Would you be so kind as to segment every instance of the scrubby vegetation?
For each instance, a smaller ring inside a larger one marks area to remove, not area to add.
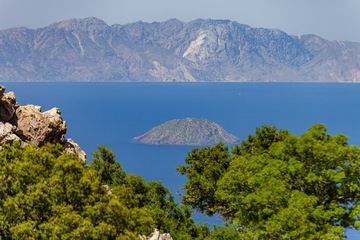
[[[159,182],[147,182],[141,177],[125,173],[111,151],[102,145],[98,148],[89,164],[72,154],[65,153],[63,146],[48,144],[40,148],[33,146],[22,147],[19,143],[4,145],[0,153],[0,239],[139,239],[139,235],[147,235],[156,228],[168,233],[176,240],[189,239],[224,240],[251,239],[344,239],[344,227],[360,228],[360,147],[348,145],[346,135],[327,135],[324,125],[316,125],[299,137],[291,134],[287,131],[266,126],[257,129],[256,133],[250,136],[238,146],[234,146],[231,151],[223,144],[192,150],[185,160],[186,165],[178,167],[178,171],[187,176],[188,181],[184,186],[183,206],[176,203],[167,189]],[[192,208],[210,215],[217,214],[224,218],[225,225],[209,230],[207,226],[195,224],[191,217]]]
[[[347,145],[347,136],[327,134],[325,126],[316,124],[300,137],[293,135],[286,131],[267,126],[257,129],[256,134],[251,136],[239,146],[235,146],[230,154],[227,147],[221,144],[208,148],[194,149],[186,159],[186,165],[178,167],[178,171],[187,176],[188,180],[184,187],[186,191],[183,202],[192,207],[210,215],[217,213],[229,222],[229,228],[221,229],[222,235],[229,237],[220,239],[344,239],[344,227],[354,227],[360,230],[360,147]]]
[[[141,177],[127,174],[122,169],[120,164],[116,162],[114,154],[108,149],[102,146],[94,154],[91,164],[87,165],[74,155],[64,153],[62,145],[47,145],[38,149],[33,146],[23,147],[18,144],[6,145],[0,153],[0,235],[1,239],[139,239],[139,234],[149,234],[155,228],[171,233],[175,239],[192,239],[201,238],[201,231],[207,232],[206,227],[198,227],[191,218],[191,211],[185,207],[179,207],[173,200],[169,191],[159,182],[146,182]]]

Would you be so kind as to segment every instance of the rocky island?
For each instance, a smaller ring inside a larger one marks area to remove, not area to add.
[[[207,146],[216,144],[222,142],[228,144],[236,144],[239,140],[237,137],[227,132],[226,130],[216,123],[206,119],[188,118],[183,119],[176,119],[168,121],[160,125],[153,128],[144,134],[134,138],[134,141],[138,143],[148,144],[163,145],[178,145],[201,146]]]

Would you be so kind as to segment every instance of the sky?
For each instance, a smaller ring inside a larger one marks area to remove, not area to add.
[[[360,42],[360,0],[0,0],[0,29],[22,26],[32,28],[43,27],[57,21],[74,18],[95,17],[102,19],[109,24],[124,24],[141,20],[150,22],[166,20],[172,18],[177,18],[183,21],[190,21],[198,18],[229,19],[255,27],[276,28],[294,35],[311,33],[319,35],[330,40],[347,40]]]

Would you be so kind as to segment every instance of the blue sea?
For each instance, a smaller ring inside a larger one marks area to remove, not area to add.
[[[176,167],[184,163],[184,159],[191,148],[182,146],[151,146],[132,143],[132,138],[145,132],[154,126],[171,119],[188,117],[207,118],[218,123],[231,133],[242,139],[246,139],[248,135],[254,133],[256,128],[265,124],[287,129],[296,134],[300,134],[316,123],[325,123],[330,133],[342,133],[349,136],[349,143],[360,146],[360,85],[354,84],[322,84],[228,83],[188,83],[184,84],[144,83],[4,83],[8,91],[15,91],[20,104],[35,104],[43,106],[43,111],[55,106],[61,108],[63,116],[67,120],[68,130],[67,137],[72,138],[86,151],[91,159],[91,152],[95,150],[98,144],[103,144],[111,148],[116,154],[118,160],[127,172],[143,176],[147,180],[159,180],[169,188],[179,200],[178,194],[186,179],[176,172]],[[360,233],[352,230],[347,230],[348,239],[360,239]],[[215,218],[208,219],[197,214],[195,219],[203,220],[213,223],[219,223],[219,219]]]

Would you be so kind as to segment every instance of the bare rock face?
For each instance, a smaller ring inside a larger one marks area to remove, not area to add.
[[[13,132],[14,128],[14,126],[9,123],[6,123],[0,122],[0,140],[1,140],[11,133]]]
[[[65,142],[65,150],[68,152],[76,155],[81,159],[85,160],[86,158],[86,154],[80,147],[80,146],[71,139],[66,139]]]
[[[64,136],[66,132],[66,122],[62,119],[60,110],[58,108],[54,108],[50,110],[45,112],[41,112],[41,107],[33,105],[27,105],[25,106],[20,106],[16,111],[17,123],[17,127],[16,131],[19,136],[26,140],[34,143],[38,146],[42,146],[46,143],[55,143],[64,142]]]
[[[16,101],[16,95],[12,92],[4,93],[6,89],[2,86],[0,86],[0,151],[2,144],[11,143],[15,141],[19,141],[24,145],[31,143],[39,147],[40,147],[47,143],[60,144],[64,145],[65,151],[76,155],[81,159],[86,160],[86,153],[71,139],[65,139],[65,135],[67,130],[66,122],[62,118],[60,109],[54,108],[44,112],[43,113],[40,106],[30,105],[20,106]]]
[[[159,230],[155,229],[154,232],[153,232],[148,236],[140,236],[139,238],[142,240],[173,240],[173,239],[169,233],[165,233],[161,234]]]
[[[0,145],[2,145],[6,143],[11,143],[15,141],[20,141],[20,139],[14,132],[16,128],[16,127],[10,124],[11,123],[6,123],[0,122]]]
[[[5,89],[6,88],[2,87],[0,89],[0,98],[1,96],[0,103],[0,121],[10,121],[13,117],[15,112],[16,106],[17,108],[16,101],[15,93],[11,92],[4,94]]]

